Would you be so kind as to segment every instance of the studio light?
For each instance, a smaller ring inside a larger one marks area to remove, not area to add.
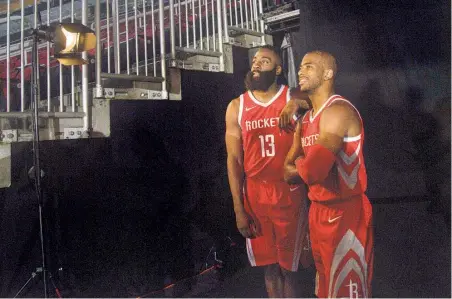
[[[84,25],[77,23],[59,23],[57,24],[53,24],[49,26],[41,25],[37,31],[38,39],[51,42],[54,46],[54,56],[62,65],[78,65],[87,64],[88,62],[81,57],[81,52],[88,51],[96,47],[96,37],[94,31]]]
[[[15,296],[15,299],[36,275],[36,273],[42,273],[44,288],[44,298],[48,298],[48,288],[47,279],[53,279],[47,268],[46,247],[46,239],[43,224],[43,209],[44,203],[41,182],[42,171],[40,161],[40,154],[39,113],[39,84],[38,43],[41,41],[47,41],[53,44],[54,50],[54,56],[62,65],[78,65],[87,64],[88,62],[82,58],[82,52],[95,48],[96,44],[96,37],[93,31],[86,26],[76,23],[57,23],[49,26],[41,25],[32,31],[33,38],[31,63],[32,67],[31,82],[31,96],[33,111],[32,124],[33,166],[29,173],[30,177],[34,183],[38,206],[40,232],[42,266],[37,268],[36,272],[33,272],[31,277],[22,287]]]

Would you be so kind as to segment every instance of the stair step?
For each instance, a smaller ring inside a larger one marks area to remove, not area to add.
[[[233,37],[245,34],[253,36],[260,37],[264,36],[264,34],[263,33],[248,29],[238,27],[234,26],[228,26],[228,28],[229,36]]]

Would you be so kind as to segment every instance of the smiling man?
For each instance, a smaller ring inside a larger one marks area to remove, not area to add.
[[[226,112],[226,132],[225,137],[228,156],[227,161],[229,182],[234,204],[237,228],[246,239],[248,257],[252,266],[265,266],[265,283],[269,297],[297,297],[295,273],[301,260],[306,268],[309,264],[309,250],[307,230],[307,197],[304,183],[290,185],[284,181],[283,166],[285,157],[292,143],[293,135],[280,131],[278,118],[291,97],[287,86],[277,86],[277,76],[281,74],[281,60],[276,51],[271,47],[264,46],[259,49],[253,59],[251,70],[246,76],[245,83],[248,90],[238,98],[231,101]]]
[[[358,111],[349,101],[334,93],[334,81],[337,72],[336,59],[330,54],[323,51],[315,51],[305,54],[299,69],[299,81],[300,91],[308,93],[312,106],[297,125],[292,145],[285,162],[285,180],[290,183],[305,182],[309,188],[309,198],[312,202],[309,215],[309,222],[312,250],[317,271],[316,294],[319,298],[333,298],[342,297],[359,298],[371,296],[371,283],[373,264],[373,240],[372,207],[365,193],[367,186],[367,178],[363,153],[364,131],[362,119]]]

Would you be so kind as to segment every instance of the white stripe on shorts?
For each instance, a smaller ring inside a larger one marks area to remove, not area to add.
[[[248,237],[246,240],[246,245],[248,257],[249,261],[251,265],[252,266],[256,266],[256,263],[254,255],[252,248],[251,241]]]

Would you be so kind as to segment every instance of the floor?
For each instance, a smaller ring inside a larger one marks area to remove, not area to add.
[[[172,262],[161,262],[167,258],[165,254],[151,254],[152,244],[138,241],[132,234],[115,241],[116,246],[106,243],[96,244],[97,252],[89,258],[84,258],[84,252],[74,253],[71,271],[64,269],[54,275],[56,284],[60,287],[61,297],[187,297],[232,298],[238,297],[255,298],[266,297],[262,269],[248,266],[242,245],[238,242],[225,251],[218,250],[217,258],[223,261],[223,268],[213,270],[208,268],[216,264],[209,236],[198,232],[192,243],[193,262],[188,264],[197,269],[174,278],[166,267]],[[375,257],[373,287],[373,296],[378,298],[401,297],[419,298],[432,297],[451,297],[451,266],[450,233],[439,214],[430,214],[426,212],[427,202],[405,202],[389,204],[373,204],[375,219]],[[306,297],[312,297],[314,270],[309,269],[299,272],[301,294]],[[38,274],[28,285],[18,297],[43,297],[42,282]],[[11,297],[28,278],[32,268],[29,264],[22,267],[11,290]],[[164,286],[176,281],[183,281],[163,291]],[[199,273],[204,270],[202,274],[185,280],[193,272]],[[50,288],[49,297],[56,297],[54,290]],[[179,267],[172,273],[181,272]],[[130,226],[135,229],[133,222],[129,222]]]

